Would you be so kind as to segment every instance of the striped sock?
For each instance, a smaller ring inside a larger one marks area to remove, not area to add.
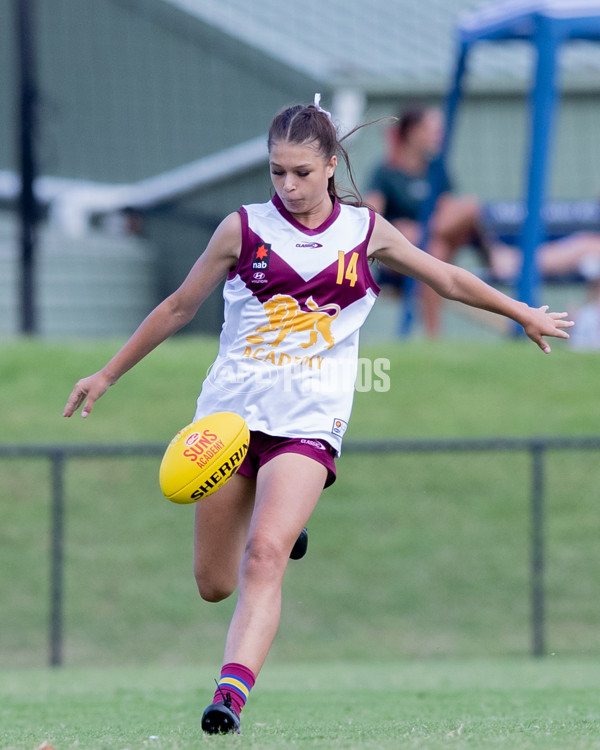
[[[256,679],[252,671],[240,664],[234,663],[230,663],[223,666],[221,672],[221,676],[213,700],[213,704],[230,698],[232,709],[239,715],[245,704]]]

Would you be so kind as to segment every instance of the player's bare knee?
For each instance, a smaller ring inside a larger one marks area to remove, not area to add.
[[[217,580],[200,570],[195,570],[195,579],[199,594],[204,601],[215,603],[222,601],[230,596],[235,589],[235,583],[222,580]]]
[[[198,590],[202,599],[207,602],[212,603],[218,603],[228,598],[233,592],[233,588],[216,586],[208,584],[208,585],[201,582],[197,582]]]
[[[282,545],[267,538],[250,538],[245,549],[242,565],[242,572],[247,577],[267,577],[271,578],[277,574],[286,564],[288,555]]]
[[[466,215],[475,218],[479,218],[481,214],[481,204],[477,197],[473,196],[464,196],[462,203],[465,211]]]

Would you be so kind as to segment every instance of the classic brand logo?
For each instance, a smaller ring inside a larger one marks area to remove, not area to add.
[[[303,243],[297,243],[295,246],[298,248],[321,248],[324,246],[323,245],[317,242],[307,242]]]
[[[267,243],[258,243],[256,246],[251,268],[255,271],[263,271],[268,269],[269,265],[271,245]]]
[[[326,447],[320,441],[308,439],[301,439],[300,442],[302,444],[306,444],[319,449],[322,450],[326,450]]]

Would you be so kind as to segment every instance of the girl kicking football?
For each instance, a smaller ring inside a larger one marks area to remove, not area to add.
[[[568,338],[566,314],[549,312],[547,307],[532,308],[501,293],[465,270],[442,261],[412,245],[396,228],[365,206],[338,193],[335,177],[339,157],[348,160],[330,116],[316,103],[286,108],[273,119],[268,138],[270,171],[275,194],[268,202],[244,206],[224,219],[180,287],[153,310],[118,353],[102,369],[76,383],[63,412],[69,418],[82,406],[82,416],[89,416],[97,399],[150,351],[189,322],[212,291],[224,280],[225,316],[217,359],[198,396],[195,419],[219,411],[235,411],[245,419],[251,432],[249,452],[237,474],[215,494],[197,504],[194,535],[194,569],[200,596],[215,603],[237,591],[237,605],[227,633],[221,677],[213,701],[203,713],[202,726],[206,733],[239,732],[241,712],[270,649],[280,619],[282,580],[290,553],[316,505],[323,489],[335,480],[335,463],[352,407],[353,387],[345,387],[349,368],[356,373],[359,330],[377,298],[378,288],[370,272],[372,260],[427,284],[441,296],[503,315],[517,322],[544,353],[551,352],[545,337]],[[345,371],[339,387],[330,388],[332,374]]]

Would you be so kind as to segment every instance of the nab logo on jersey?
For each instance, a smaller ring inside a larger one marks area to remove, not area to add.
[[[252,263],[252,269],[256,271],[263,271],[268,269],[269,265],[271,245],[267,243],[261,243],[256,245]]]

